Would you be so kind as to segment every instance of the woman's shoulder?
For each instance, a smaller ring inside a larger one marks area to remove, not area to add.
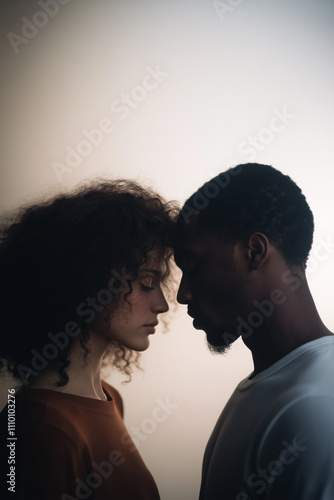
[[[77,399],[71,395],[47,389],[37,388],[39,389],[27,389],[17,394],[16,401],[16,417],[21,425],[43,426],[63,429],[65,422],[67,427],[74,427],[79,404],[75,404]]]

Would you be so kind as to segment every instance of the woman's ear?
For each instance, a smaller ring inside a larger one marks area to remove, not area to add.
[[[257,232],[251,235],[248,239],[247,254],[250,268],[254,270],[261,268],[266,261],[269,255],[269,242],[266,236],[263,233]]]

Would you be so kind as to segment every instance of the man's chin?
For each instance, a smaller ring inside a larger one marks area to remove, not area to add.
[[[196,318],[193,321],[193,325],[195,329],[199,330],[203,330],[206,334],[207,338],[207,343],[209,350],[213,353],[224,353],[228,350],[238,337],[229,333],[232,330],[231,325],[224,325],[219,327],[211,325],[212,326],[205,325],[204,321],[202,322]]]
[[[211,344],[209,340],[207,338],[207,345],[208,347],[210,352],[214,354],[223,354],[227,352],[230,349],[231,345],[217,345]]]
[[[196,318],[194,318],[193,321],[193,327],[197,330],[201,330],[205,331],[205,328],[201,322]]]
[[[226,352],[238,338],[229,334],[222,334],[218,333],[214,334],[208,330],[206,331],[207,339],[207,343],[209,350],[213,353],[219,353],[221,354]]]

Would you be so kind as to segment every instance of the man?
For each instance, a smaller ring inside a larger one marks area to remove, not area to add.
[[[255,371],[238,385],[219,418],[206,448],[203,465],[200,500],[334,500],[334,337],[320,319],[307,284],[305,268],[313,237],[313,218],[312,213],[300,189],[289,177],[269,166],[257,164],[246,164],[235,167],[207,182],[185,203],[175,227],[175,259],[183,273],[177,301],[188,306],[188,314],[194,318],[194,328],[206,331],[208,345],[213,352],[224,352],[239,336],[252,352]]]

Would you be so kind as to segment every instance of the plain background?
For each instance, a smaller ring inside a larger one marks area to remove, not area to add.
[[[41,6],[47,1],[1,1],[1,164],[0,207],[3,212],[38,198],[63,191],[96,177],[111,179],[120,177],[133,178],[152,186],[167,198],[182,202],[205,181],[231,165],[253,161],[270,164],[292,177],[303,190],[315,215],[316,230],[308,277],[319,311],[328,327],[334,329],[333,294],[334,247],[323,243],[333,241],[333,174],[334,2],[330,0],[229,0],[223,3],[204,0],[136,0],[108,1],[71,0],[63,5],[49,6],[49,15]],[[198,496],[203,452],[214,423],[236,384],[252,370],[251,355],[239,340],[225,356],[213,356],[206,347],[205,333],[194,330],[184,307],[180,306],[170,315],[169,332],[158,331],[151,341],[151,348],[142,355],[143,372],[135,372],[132,383],[122,385],[122,378],[116,373],[109,374],[107,379],[121,391],[125,405],[125,421],[130,431],[136,427],[141,433],[138,446],[160,489],[162,500],[193,500]],[[114,129],[85,149],[85,132],[96,128],[107,118]],[[155,422],[158,400],[174,404],[165,421]],[[66,165],[66,155],[71,148],[84,152],[75,165]],[[2,406],[11,381],[2,382]],[[153,71],[160,72],[156,82],[145,77]],[[289,116],[279,123],[272,118],[278,113]],[[65,165],[65,171],[56,173],[55,163]],[[150,90],[143,88],[143,82],[150,82]],[[18,312],[21,298],[18,290]]]

